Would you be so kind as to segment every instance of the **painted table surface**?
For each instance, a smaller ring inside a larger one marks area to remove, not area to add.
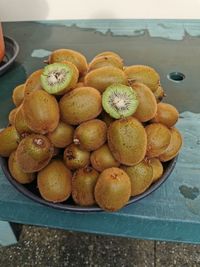
[[[180,112],[180,119],[177,125],[184,137],[184,145],[174,171],[167,181],[155,192],[144,199],[117,212],[113,213],[100,212],[94,213],[81,213],[61,211],[46,207],[33,202],[16,191],[9,183],[1,171],[0,176],[0,220],[47,226],[72,230],[139,238],[163,240],[171,240],[200,243],[200,167],[199,163],[200,157],[200,111],[199,102],[200,98],[199,81],[200,39],[200,22],[196,21],[144,21],[124,20],[82,21],[41,22],[31,22],[3,23],[4,34],[13,38],[20,44],[20,53],[14,65],[7,73],[0,77],[0,128],[7,126],[7,116],[12,107],[11,99],[12,89],[17,85],[24,82],[27,76],[32,72],[43,65],[43,61],[53,49],[65,47],[80,51],[86,55],[89,61],[98,51],[111,50],[118,52],[124,58],[125,64],[144,64],[154,66],[161,75],[161,82],[167,94],[166,101],[176,106]],[[186,77],[182,82],[176,83],[167,79],[167,74],[173,71],[182,72]]]

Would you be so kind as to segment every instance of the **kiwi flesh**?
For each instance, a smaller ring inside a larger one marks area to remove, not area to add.
[[[64,148],[73,142],[73,140],[74,128],[70,125],[60,121],[56,129],[52,132],[47,134],[47,136],[54,146],[58,148]]]
[[[153,181],[151,182],[155,182],[162,176],[163,172],[163,166],[159,159],[157,158],[151,158],[150,160],[149,158],[149,163],[151,166],[153,170]]]
[[[166,149],[160,156],[159,154],[159,158],[161,162],[165,162],[170,160],[177,156],[181,148],[183,142],[181,134],[180,134],[179,130],[173,127],[173,128],[170,129],[171,134],[171,138],[169,146]]]
[[[139,82],[143,83],[147,86],[154,92],[158,87],[160,83],[160,77],[158,73],[152,67],[143,65],[131,65],[133,66],[126,67],[124,71],[128,78],[128,80],[130,83]]]
[[[90,87],[79,87],[81,88],[76,88],[62,97],[59,103],[61,116],[61,120],[66,123],[73,125],[77,125],[85,121],[96,118],[101,112],[102,111],[101,96],[99,92],[99,91],[94,88]]]
[[[21,168],[16,159],[16,152],[14,151],[10,154],[9,158],[8,163],[9,170],[13,178],[18,182],[22,184],[27,184],[32,182],[35,178],[35,174],[33,173],[25,173]]]
[[[171,127],[175,125],[178,120],[179,116],[179,112],[177,110],[173,105],[166,103],[158,103],[157,108],[157,112],[152,120],[152,122],[158,122],[163,124],[170,128]]]
[[[147,134],[147,156],[148,158],[157,157],[161,155],[166,149],[169,146],[171,137],[171,133],[169,129],[164,125],[160,123],[153,123],[145,127],[145,129]]]
[[[41,74],[43,73],[43,69],[38,69],[40,70],[37,70],[30,75],[27,79],[24,86],[24,97],[28,96],[30,93],[36,90],[42,90],[42,88],[40,80]]]
[[[100,172],[108,168],[115,167],[119,167],[120,165],[120,164],[113,156],[107,144],[105,144],[99,148],[91,153],[90,159],[92,167],[95,169]]]
[[[37,176],[37,183],[39,191],[41,195],[45,200],[56,203],[58,202],[62,202],[66,200],[70,197],[71,193],[71,184],[72,176],[71,172],[65,165],[61,160],[52,160],[45,168],[40,171],[39,172]]]
[[[134,83],[132,86],[137,95],[138,100],[139,104],[133,116],[137,118],[138,120],[142,122],[146,122],[153,118],[154,118],[155,115],[157,110],[157,103],[154,95],[150,89],[145,85],[141,83]]]
[[[66,62],[64,63],[55,63],[47,65],[44,69],[41,75],[41,82],[42,88],[50,94],[63,94],[70,90],[70,89],[74,87],[78,80],[78,70],[74,64],[70,62]]]
[[[8,119],[9,119],[9,123],[10,125],[14,125],[15,121],[16,114],[18,111],[18,107],[17,107],[13,109],[12,109],[9,114]]]
[[[136,91],[130,87],[122,84],[112,84],[103,92],[102,97],[102,104],[105,111],[112,117],[116,119],[127,117],[133,115],[136,110],[139,104],[138,97]]]
[[[78,145],[72,144],[68,146],[64,151],[63,159],[66,165],[70,170],[74,170],[85,167],[85,166],[89,165],[90,161],[90,154],[88,151],[81,149]]]
[[[20,137],[14,126],[9,126],[1,131],[0,132],[0,156],[5,157],[9,157],[9,156],[17,147],[20,141]]]
[[[120,84],[124,84],[126,85],[128,81],[127,82],[127,77],[124,72],[120,69],[112,66],[104,66],[106,67],[102,67],[89,72],[85,77],[84,82],[86,86],[90,86],[95,88],[101,92],[102,93],[104,92],[107,87],[113,84],[119,83]]]
[[[95,204],[94,191],[94,190],[99,174],[96,170],[89,166],[88,167],[82,168],[76,171],[72,179],[72,197],[75,203],[81,206],[90,206]]]
[[[48,164],[52,157],[54,152],[53,146],[47,137],[37,134],[31,134],[22,139],[22,140],[19,144],[16,151],[16,158],[17,162],[21,168],[25,173],[32,173],[40,170],[46,166]]]
[[[113,55],[105,55],[107,56],[102,56],[96,57],[90,62],[89,67],[89,71],[99,68],[107,66],[111,66],[112,68],[112,66],[120,69],[123,69],[123,62],[120,58]]]
[[[122,166],[122,168],[127,174],[130,178],[131,184],[131,196],[135,196],[140,194],[147,190],[152,183],[153,179],[153,170],[151,166],[146,159],[141,162],[140,163],[133,166],[128,167],[126,166]]]
[[[147,145],[147,136],[144,128],[142,124],[135,118],[131,117],[128,117],[123,119],[117,120],[112,123],[108,129],[108,145],[115,159],[121,163],[130,166],[134,165],[138,163],[144,159],[146,153]]]
[[[46,134],[46,133],[54,131],[58,125],[59,121],[59,107],[57,102],[54,96],[50,95],[46,92],[43,90],[37,90],[32,92],[29,96],[25,97],[23,104],[23,108],[24,116],[27,126],[34,132],[42,134]]]
[[[68,49],[59,49],[54,51],[53,51],[51,55],[49,56],[49,60],[48,60],[50,64],[58,62],[68,61],[73,63],[78,69],[81,76],[85,74],[87,72],[88,66],[87,61],[84,55],[77,51]]]
[[[13,102],[15,105],[17,107],[21,105],[23,101],[24,97],[24,84],[21,84],[14,88],[12,95],[12,98]]]
[[[131,195],[131,184],[130,179],[126,172],[121,169],[114,167],[113,168],[109,168],[105,170],[100,174],[95,187],[95,199],[99,206],[103,209],[107,211],[116,211],[120,209],[127,204],[128,201]]]
[[[107,128],[106,123],[98,119],[94,119],[82,123],[77,127],[74,133],[74,137],[73,140],[75,144],[80,145],[81,148],[88,151],[93,151],[97,149],[105,143],[107,138]]]

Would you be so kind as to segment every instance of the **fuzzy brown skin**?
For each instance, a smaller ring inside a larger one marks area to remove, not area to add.
[[[89,67],[89,71],[99,68],[107,66],[115,67],[121,69],[123,69],[123,61],[117,57],[113,55],[105,55],[107,56],[102,56],[96,57],[90,62]]]
[[[89,86],[93,87],[97,89],[102,93],[104,92],[107,87],[113,84],[117,83],[126,85],[127,83],[127,77],[123,71],[118,68],[110,66],[106,66],[94,70],[88,73],[85,77],[84,82],[86,86]]]
[[[10,154],[9,158],[8,163],[9,170],[13,178],[18,182],[22,184],[27,184],[32,182],[35,178],[35,173],[25,173],[21,168],[16,159],[16,152],[14,151]]]
[[[115,56],[116,57],[123,62],[123,60],[120,56],[120,55],[112,51],[105,51],[103,52],[102,52],[96,55],[94,58],[96,58],[104,56]]]
[[[160,84],[156,90],[155,92],[154,90],[154,95],[156,99],[157,103],[161,102],[162,100],[166,95],[162,86]]]
[[[26,136],[19,144],[16,151],[16,159],[22,170],[27,173],[30,173],[38,171],[45,167],[49,162],[53,156],[54,150],[52,145],[48,138],[42,135],[35,134],[31,134],[31,135]]]
[[[28,127],[28,126],[25,120],[25,118],[23,110],[23,103],[18,109],[18,110],[15,117],[15,121],[14,125],[18,133],[22,136],[25,134],[34,132]]]
[[[40,77],[43,71],[43,69],[38,69],[40,70],[37,70],[30,75],[27,79],[24,86],[24,97],[28,96],[31,93],[36,90],[42,90],[42,89],[40,81]]]
[[[11,125],[14,125],[15,121],[16,114],[18,110],[19,107],[15,107],[17,108],[12,109],[9,114],[9,118],[8,116],[9,120],[9,124]]]
[[[75,203],[82,206],[90,206],[95,204],[96,202],[94,196],[94,190],[99,174],[98,172],[91,167],[86,167],[80,169],[76,171],[72,179],[72,197]]]
[[[95,88],[89,87],[79,87],[81,88],[76,88],[62,97],[59,103],[60,110],[61,116],[62,121],[72,125],[77,125],[85,121],[87,121],[95,118],[100,114],[102,110],[101,97],[100,93]]]
[[[179,112],[177,110],[173,105],[165,103],[159,103],[157,106],[157,112],[152,120],[152,122],[158,122],[163,124],[170,128],[171,127],[175,125],[178,120],[179,116]]]
[[[12,95],[12,98],[13,102],[15,105],[17,107],[21,105],[23,101],[24,97],[24,84],[21,84],[14,88]]]
[[[0,132],[0,156],[7,157],[16,149],[20,141],[20,137],[14,126],[9,126]]]
[[[132,88],[136,91],[139,103],[138,108],[137,106],[136,112],[132,115],[136,118],[141,122],[146,122],[153,118],[156,114],[157,110],[157,103],[154,95],[150,89],[145,85],[141,83],[134,83],[132,86]]]
[[[130,179],[126,172],[121,169],[117,168],[109,168],[105,170],[100,174],[95,187],[95,198],[98,205],[103,209],[107,211],[116,211],[120,209],[127,204],[128,201],[131,195],[131,184]]]
[[[89,121],[81,123],[76,129],[74,133],[74,137],[73,139],[74,143],[80,145],[81,148],[88,151],[93,151],[97,149],[105,143],[107,138],[107,128],[106,123],[102,121],[97,119],[94,119]]]
[[[183,140],[181,135],[177,128],[171,128],[170,130],[171,134],[171,138],[169,146],[166,149],[159,157],[159,158],[161,162],[165,162],[170,160],[174,158],[179,152],[182,146]]]
[[[54,131],[58,125],[60,116],[59,111],[59,107],[57,102],[54,96],[50,95],[46,92],[43,90],[37,90],[32,92],[29,96],[25,97],[23,104],[23,107],[24,117],[28,127],[34,132],[42,134],[46,134],[46,133]]]
[[[94,169],[95,169],[100,172],[108,168],[115,167],[119,167],[120,163],[114,158],[107,144],[105,144],[98,149],[92,152],[90,158],[91,163]]]
[[[156,181],[162,176],[163,172],[163,166],[159,159],[157,158],[151,158],[150,160],[149,158],[149,163],[153,169],[153,181],[151,182],[155,182]]]
[[[146,153],[147,145],[147,136],[145,130],[143,126],[137,119],[132,117],[128,117],[123,119],[117,120],[112,123],[108,129],[108,145],[112,153],[116,160],[123,164],[130,166],[134,165],[138,163],[144,159]]]
[[[122,169],[127,173],[130,178],[131,184],[131,196],[135,196],[140,194],[144,192],[145,190],[149,188],[153,181],[153,170],[151,166],[148,162],[148,160],[144,160],[138,164],[135,165],[130,167],[124,166],[122,166]]]
[[[64,152],[63,159],[66,165],[69,169],[74,170],[85,167],[85,166],[89,165],[90,161],[90,154],[88,151],[84,150],[83,150],[78,146],[74,144],[71,144],[66,148]]]
[[[38,188],[40,192],[40,193],[45,200],[50,201],[55,203],[58,202],[62,202],[66,200],[70,197],[71,193],[71,184],[72,176],[71,172],[65,165],[61,160],[52,160],[47,166],[38,173],[37,180]]]
[[[145,127],[145,129],[147,134],[147,156],[148,158],[157,157],[161,155],[166,149],[170,143],[171,135],[171,133],[169,129],[164,125],[160,123],[153,123]]]

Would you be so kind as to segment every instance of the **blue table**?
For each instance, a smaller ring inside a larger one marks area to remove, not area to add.
[[[125,60],[125,64],[144,64],[154,66],[161,75],[161,82],[167,94],[166,101],[176,106],[180,112],[180,119],[177,125],[184,137],[184,145],[173,173],[166,182],[155,192],[146,198],[119,211],[114,213],[99,212],[93,213],[82,213],[61,211],[46,207],[36,203],[23,196],[10,185],[4,175],[0,171],[0,220],[4,221],[45,226],[77,231],[146,239],[167,240],[200,243],[200,123],[200,111],[199,104],[200,94],[199,85],[200,25],[198,21],[162,21],[108,20],[98,21],[93,20],[87,21],[35,22],[4,23],[4,34],[15,38],[21,49],[17,60],[12,69],[0,78],[0,128],[6,127],[7,122],[6,117],[12,106],[10,97],[13,89],[17,84],[24,82],[26,76],[41,66],[44,58],[55,48],[66,47],[81,51],[90,59],[98,52],[106,50],[113,50],[119,53]],[[183,81],[178,83],[169,80],[166,75],[173,71],[182,72],[186,77]],[[7,236],[12,234],[11,230],[5,223],[0,225],[0,241],[6,245],[6,240],[2,241],[2,231],[8,231]],[[13,242],[7,240],[7,244]]]

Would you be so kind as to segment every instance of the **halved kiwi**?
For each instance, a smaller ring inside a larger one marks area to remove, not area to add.
[[[112,117],[117,119],[127,117],[133,115],[136,110],[138,106],[139,102],[135,90],[128,86],[121,84],[113,84],[108,87],[104,92],[102,96],[102,104],[105,111]]]

